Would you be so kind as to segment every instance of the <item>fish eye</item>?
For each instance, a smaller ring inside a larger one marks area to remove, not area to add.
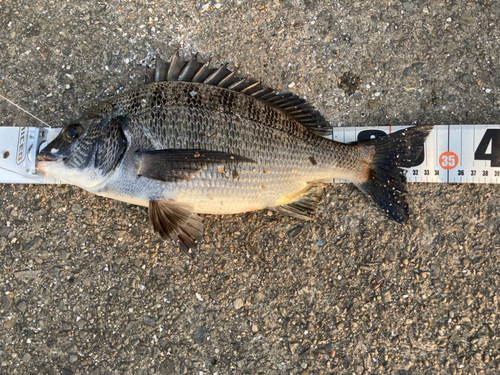
[[[68,140],[72,141],[76,139],[80,135],[82,130],[82,126],[79,124],[72,124],[67,127],[66,127],[64,131],[64,135]]]

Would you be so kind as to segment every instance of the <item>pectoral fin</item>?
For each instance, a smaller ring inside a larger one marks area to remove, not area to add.
[[[252,159],[242,156],[224,152],[207,150],[185,149],[166,149],[162,150],[136,150],[137,175],[161,181],[172,182],[182,180],[191,174],[214,164],[226,164],[255,163]]]
[[[170,238],[176,241],[182,250],[192,255],[202,237],[203,231],[203,225],[199,216],[193,213],[192,207],[189,205],[172,201],[159,201],[151,200],[149,203],[149,211],[150,225],[153,232],[159,234],[162,239],[166,240]]]

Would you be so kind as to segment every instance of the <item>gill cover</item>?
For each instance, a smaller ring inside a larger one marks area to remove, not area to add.
[[[125,116],[117,116],[108,119],[108,123],[102,128],[97,147],[95,161],[95,168],[99,170],[104,175],[110,173],[118,164],[127,148],[127,140],[123,130],[128,126],[129,119]]]

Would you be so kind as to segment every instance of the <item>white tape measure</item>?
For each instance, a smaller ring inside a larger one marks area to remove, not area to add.
[[[427,139],[424,148],[424,153],[416,162],[414,167],[407,169],[407,181],[412,182],[487,183],[500,183],[500,125],[436,125]],[[38,174],[35,167],[35,158],[40,149],[57,136],[61,129],[55,128],[15,127],[0,127],[0,183],[27,183],[50,184],[62,182],[51,177]],[[347,143],[369,139],[373,137],[395,132],[410,126],[382,126],[380,127],[341,127],[332,129],[332,134],[329,138],[339,142]],[[337,184],[346,181],[336,179]]]
[[[500,125],[436,125],[425,142],[424,153],[419,159],[414,167],[407,169],[407,182],[482,183],[500,183]],[[333,140],[345,143],[364,140],[378,136],[395,132],[410,126],[383,126],[379,127],[357,127],[333,128]],[[344,182],[344,180],[337,180],[334,182]]]

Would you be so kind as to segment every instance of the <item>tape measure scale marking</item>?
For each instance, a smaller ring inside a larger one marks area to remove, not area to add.
[[[447,183],[500,183],[500,125],[436,125],[426,141],[424,148],[424,155],[419,159],[414,167],[407,169],[406,174],[408,182]],[[381,126],[379,127],[360,127],[334,128],[332,139],[341,142],[351,142],[369,139],[377,136],[392,133],[410,126]],[[337,179],[336,183],[345,181]]]

